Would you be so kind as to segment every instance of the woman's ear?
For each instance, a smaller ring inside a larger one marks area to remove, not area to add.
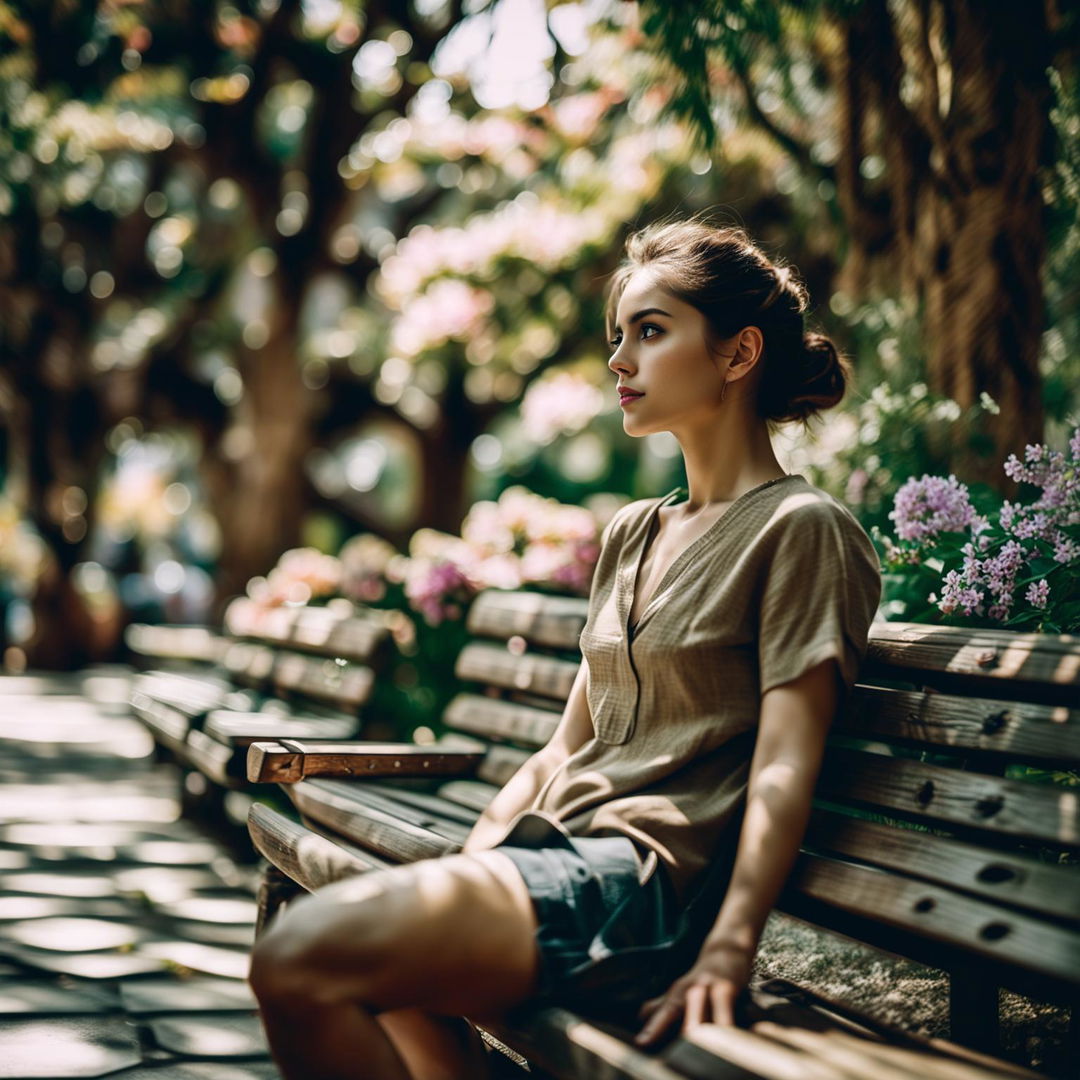
[[[756,326],[751,325],[743,328],[736,337],[735,350],[729,370],[736,378],[741,378],[748,374],[753,368],[762,354],[764,347],[764,340],[761,330]]]

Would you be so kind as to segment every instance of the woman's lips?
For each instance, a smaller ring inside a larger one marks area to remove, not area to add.
[[[619,400],[620,406],[624,406],[644,395],[636,392],[620,391],[620,398]]]

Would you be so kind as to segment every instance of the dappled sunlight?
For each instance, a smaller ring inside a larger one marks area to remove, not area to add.
[[[3,937],[30,947],[58,952],[90,952],[128,948],[147,937],[147,932],[139,928],[119,922],[111,922],[87,918],[59,917],[45,917],[26,922],[10,924],[3,928]]]

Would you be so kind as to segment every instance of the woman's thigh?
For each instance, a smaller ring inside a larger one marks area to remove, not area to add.
[[[497,851],[482,851],[457,854],[372,872],[329,885],[289,905],[256,946],[252,981],[265,987],[275,983],[287,994],[325,1002],[353,1001],[379,1011],[414,1008],[447,1015],[494,1016],[531,996],[539,973],[536,915],[526,885],[512,860]]]

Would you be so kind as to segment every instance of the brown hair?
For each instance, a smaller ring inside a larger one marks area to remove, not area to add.
[[[790,266],[774,264],[753,242],[742,227],[712,225],[696,220],[652,224],[630,235],[626,243],[626,256],[609,281],[605,316],[609,340],[612,335],[617,305],[633,272],[646,267],[657,269],[660,287],[702,312],[715,338],[728,339],[748,325],[758,326],[764,338],[763,373],[758,383],[757,412],[765,420],[777,423],[803,421],[839,403],[851,378],[851,364],[825,335],[804,329],[804,314],[810,301],[806,287]]]

